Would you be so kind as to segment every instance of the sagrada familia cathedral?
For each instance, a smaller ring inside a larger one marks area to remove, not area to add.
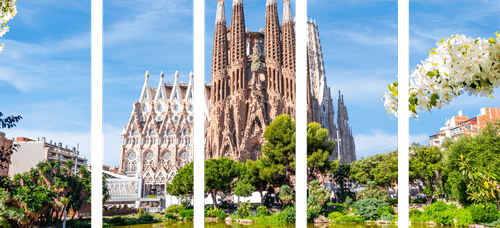
[[[223,0],[218,1],[212,59],[211,83],[205,85],[205,159],[229,157],[239,161],[256,160],[261,153],[261,148],[265,141],[263,134],[266,127],[280,114],[287,114],[295,119],[295,30],[289,0],[284,0],[282,24],[280,24],[276,0],[266,0],[265,28],[253,33],[245,27],[245,20],[242,0],[233,0],[231,25],[227,27]],[[193,160],[193,76],[192,72],[188,84],[180,83],[176,72],[174,84],[165,84],[163,71],[157,89],[149,87],[149,72],[146,77],[139,101],[134,103],[129,123],[123,129],[119,171],[128,176],[140,176],[142,180],[142,192],[152,189],[163,192],[180,168]],[[341,161],[349,163],[356,160],[354,140],[348,122],[348,117],[343,98],[339,91],[337,123],[335,125],[335,114],[330,89],[327,85],[317,24],[313,21],[308,21],[308,111],[308,122],[316,121],[330,132],[329,138],[336,140],[337,145],[331,159],[337,159],[340,153]]]

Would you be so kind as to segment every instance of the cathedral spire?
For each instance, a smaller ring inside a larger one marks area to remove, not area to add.
[[[154,101],[161,101],[159,100],[165,101],[167,100],[167,96],[164,83],[164,75],[163,71],[161,71],[159,84],[157,90]]]
[[[245,29],[245,21],[243,8],[243,4],[241,0],[233,0],[233,10],[232,14],[230,40],[231,40],[230,44],[231,56],[230,65],[235,64],[240,61],[246,57],[245,48],[246,50],[246,45],[245,40],[246,42]]]
[[[150,87],[149,80],[149,71],[146,71],[145,76],[145,80],[141,94],[141,96],[139,100],[141,102],[146,101],[150,101],[152,100]]]
[[[280,27],[277,7],[276,0],[267,0],[266,11],[265,37],[265,48],[266,64],[274,64],[277,68],[281,63],[281,59],[282,55],[281,51],[280,32]]]
[[[241,3],[242,5],[242,0],[233,0],[233,7],[238,4]]]
[[[219,22],[224,22],[226,21],[225,16],[224,4],[224,0],[218,0],[217,10],[216,19],[216,25]]]
[[[285,23],[285,21],[292,21],[292,15],[291,11],[290,0],[284,0],[283,13],[283,23]]]

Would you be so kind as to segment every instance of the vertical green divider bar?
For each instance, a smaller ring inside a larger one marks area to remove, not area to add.
[[[297,212],[296,228],[306,228],[306,0],[297,0],[296,36],[297,56],[297,79],[296,77],[297,91],[296,101],[297,107],[297,120],[297,128],[296,133],[297,139],[296,152],[297,150],[296,167],[296,186],[297,202],[296,206]]]
[[[408,102],[409,96],[408,91],[409,85],[409,0],[398,0],[398,81],[399,91],[403,91],[398,93],[398,145],[398,227],[409,227],[409,162],[408,158],[409,138],[409,117]]]
[[[102,173],[103,151],[103,138],[102,115],[102,73],[103,53],[102,48],[103,44],[102,40],[103,22],[103,0],[92,0],[91,5],[91,162],[92,166],[91,181],[92,188],[91,196],[92,200],[91,207],[92,211],[91,220],[92,227],[102,227]]]
[[[203,176],[205,160],[205,145],[203,145],[205,136],[204,131],[204,122],[203,113],[205,109],[203,100],[204,90],[203,59],[203,18],[205,14],[203,10],[204,5],[204,0],[195,0],[194,3],[194,227],[199,228],[204,226],[204,208],[205,206],[203,202],[205,195],[203,191],[204,183]]]

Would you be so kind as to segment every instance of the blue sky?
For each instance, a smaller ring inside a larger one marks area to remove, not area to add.
[[[79,143],[82,156],[90,157],[90,3],[78,1],[56,1],[52,2],[20,1],[18,5],[18,14],[9,24],[10,30],[0,41],[6,45],[0,56],[0,111],[7,115],[20,115],[24,118],[15,129],[3,129],[9,138],[23,136],[32,138],[45,137],[72,147]],[[387,90],[387,84],[397,80],[397,1],[319,1],[309,0],[308,5],[308,17],[316,20],[319,29],[328,83],[332,90],[336,110],[337,90],[341,90],[348,109],[350,121],[355,138],[358,158],[397,149],[397,119],[386,114],[381,100],[381,93]],[[121,130],[128,123],[133,103],[138,100],[144,80],[145,71],[150,70],[150,84],[156,88],[161,70],[165,71],[165,81],[173,82],[176,69],[180,72],[180,81],[188,82],[188,73],[193,69],[193,50],[192,1],[104,1],[104,66],[104,97],[103,101],[105,141],[104,164],[118,165]],[[474,37],[491,37],[499,28],[499,4],[494,2],[445,2],[411,1],[410,6],[410,70],[428,56],[428,51],[442,38],[458,33]],[[418,122],[410,118],[410,142],[428,143],[428,137],[444,125],[445,120],[462,110],[464,115],[475,116],[482,107],[500,107],[500,92],[496,91],[494,95],[497,99],[463,96],[455,100],[452,104],[431,113],[421,112]],[[210,81],[211,54],[217,1],[206,0],[205,60],[205,81]],[[252,32],[264,27],[265,17],[265,0],[244,1],[247,26]],[[230,23],[232,1],[226,1],[226,20]],[[277,1],[280,19],[282,19],[282,1]],[[292,0],[292,12],[294,17],[295,2]]]
[[[0,43],[5,43],[5,48],[0,54],[0,111],[5,115],[21,115],[23,118],[14,129],[2,129],[8,138],[19,137],[28,137],[34,139],[45,136],[48,141],[62,142],[70,148],[76,147],[79,142],[81,155],[90,158],[90,52],[90,1],[18,1],[17,6],[18,14],[8,23],[10,30],[1,38]]]
[[[380,93],[387,90],[387,83],[397,81],[397,3],[393,1],[367,1],[363,2],[339,1],[310,1],[308,3],[308,17],[316,20],[320,34],[328,82],[333,91],[341,90],[344,96],[355,138],[358,159],[367,155],[383,152],[397,148],[397,119],[386,115],[380,99]],[[410,70],[428,56],[428,51],[435,46],[435,42],[457,33],[475,37],[492,37],[499,27],[499,4],[494,2],[457,2],[443,1],[436,2],[422,1],[411,1],[410,6]],[[430,115],[427,111],[421,112],[418,122],[410,118],[410,142],[418,142],[428,145],[428,137],[444,125],[445,119],[457,114],[460,109],[466,115],[475,116],[481,107],[499,107],[500,92],[496,91],[494,95],[497,99],[464,96],[460,97],[448,106],[435,110]],[[456,12],[468,12],[467,14]]]

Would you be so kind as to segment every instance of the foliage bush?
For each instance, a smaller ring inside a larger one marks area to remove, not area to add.
[[[179,216],[183,218],[190,219],[190,220],[193,219],[194,214],[194,210],[192,209],[183,209],[185,210],[180,210],[179,212]]]
[[[327,203],[327,206],[336,206],[334,210],[336,212],[341,212],[339,213],[344,214],[346,213],[345,206],[344,204],[340,203]]]
[[[390,204],[392,206],[396,205],[397,203],[398,205],[398,200],[397,198],[393,198],[387,197],[386,200],[386,202]]]
[[[499,217],[499,212],[496,205],[492,203],[488,205],[480,204],[476,205],[472,205],[467,209],[471,212],[474,222],[479,224],[480,223],[490,223],[496,221]]]
[[[361,216],[353,215],[346,216],[348,215],[344,216],[337,222],[342,223],[365,223],[365,219]]]
[[[267,207],[263,206],[258,206],[256,210],[257,214],[257,216],[268,216],[269,214]]]
[[[426,204],[427,202],[427,198],[420,198],[416,199],[411,199],[410,198],[409,203],[422,204]]]
[[[228,216],[227,215],[222,209],[208,209],[210,210],[205,210],[205,217],[215,217],[223,220],[224,219]]]
[[[414,223],[426,223],[430,221],[434,221],[437,225],[456,226],[464,226],[466,227],[474,223],[472,215],[470,211],[464,208],[457,209],[454,205],[448,205],[442,201],[438,201],[424,208],[424,212],[423,213],[417,210],[410,210],[410,220]]]
[[[312,222],[314,221],[314,217],[315,219],[318,215],[318,213],[317,213],[313,210],[308,208],[307,211],[307,220],[308,222]]]
[[[412,218],[421,216],[424,213],[417,209],[411,209],[409,212],[409,216],[410,220]]]
[[[145,209],[139,209],[137,215],[139,217],[140,217],[146,214],[146,213]]]
[[[295,223],[295,206],[288,206],[282,211],[277,214],[276,218],[279,223]]]
[[[249,201],[245,202],[242,202],[238,204],[238,208],[235,212],[238,218],[245,218],[249,216],[252,212],[253,207]]]
[[[390,221],[394,220],[395,217],[390,213],[386,212],[385,212],[381,214],[380,219],[380,220],[385,221]]]
[[[109,221],[110,224],[114,226],[120,226],[127,225],[127,223],[125,219],[119,216],[115,217],[114,217],[110,220]],[[70,227],[72,227],[71,225]]]
[[[336,211],[332,212],[328,215],[328,220],[336,222],[339,222],[344,216],[344,214],[340,212]]]
[[[165,213],[165,218],[172,220],[176,220],[177,218],[173,213],[169,212]]]
[[[356,207],[356,215],[360,215],[366,220],[375,220],[377,219],[381,216],[378,212],[378,208],[384,207],[388,205],[388,203],[384,201],[386,200],[380,199],[368,198],[370,199],[363,199],[356,201],[353,205],[355,209]]]
[[[378,208],[378,214],[381,215],[386,213],[389,214],[394,215],[395,213],[393,206],[389,205],[386,206]]]
[[[147,223],[154,222],[154,216],[150,214],[146,214],[141,216],[137,219],[139,220]]]
[[[500,227],[500,219],[497,220],[493,222],[489,223],[482,224],[485,226],[490,227]]]
[[[167,208],[167,212],[174,213],[180,213],[178,212],[187,208],[181,205],[172,205]]]

